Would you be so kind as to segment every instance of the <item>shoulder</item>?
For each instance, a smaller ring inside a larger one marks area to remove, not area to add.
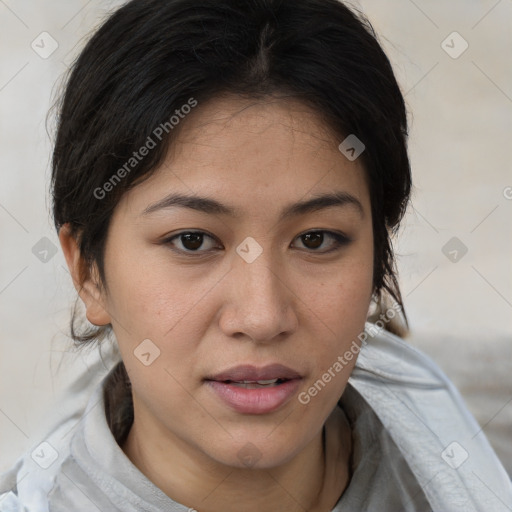
[[[104,360],[99,357],[97,361],[77,376],[71,385],[61,396],[60,400],[56,403],[55,410],[45,428],[37,433],[37,441],[33,442],[25,453],[6,471],[0,474],[0,512],[48,512],[52,498],[63,486],[69,484],[69,479],[65,476],[77,465],[72,452],[74,444],[78,443],[84,434],[84,418],[90,419],[94,415],[88,414],[95,406],[103,407],[103,385],[115,362],[108,360],[110,366],[105,366]]]
[[[0,493],[0,512],[25,512],[26,510],[16,494],[12,491],[8,491],[10,492]]]
[[[0,512],[54,512],[68,510],[89,510],[91,505],[91,493],[96,493],[96,484],[91,478],[95,471],[85,471],[82,467],[81,457],[86,449],[85,444],[86,429],[92,430],[92,436],[98,432],[96,417],[103,413],[102,386],[100,385],[92,393],[86,408],[79,417],[67,418],[60,423],[39,442],[28,450],[9,471],[0,476]],[[94,495],[95,503],[104,501],[104,497]],[[104,455],[108,456],[108,447],[104,446]],[[108,506],[100,510],[109,510]],[[85,495],[83,489],[88,489]]]
[[[0,476],[0,512],[48,512],[48,498],[55,484],[56,479],[61,472],[62,466],[69,457],[70,442],[68,434],[72,431],[77,419],[67,418],[45,435],[43,439],[31,446],[27,453],[20,457],[12,467]]]
[[[512,483],[489,443],[483,431],[467,408],[457,389],[434,361],[402,339],[367,322],[356,366],[349,381],[375,413],[399,448],[428,497],[434,509],[495,510],[510,510],[502,504],[512,505]]]

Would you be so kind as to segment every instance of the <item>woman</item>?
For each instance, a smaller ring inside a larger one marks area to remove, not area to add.
[[[113,14],[93,36],[74,65],[63,98],[53,159],[53,213],[63,252],[92,328],[80,334],[71,323],[72,338],[80,345],[112,342],[118,358],[93,392],[84,411],[78,407],[2,479],[3,510],[200,511],[509,510],[512,503],[511,483],[487,440],[450,382],[434,363],[400,339],[400,315],[406,321],[396,276],[391,241],[407,206],[412,181],[406,147],[407,126],[404,102],[390,65],[367,22],[336,0],[171,0],[133,0]]]

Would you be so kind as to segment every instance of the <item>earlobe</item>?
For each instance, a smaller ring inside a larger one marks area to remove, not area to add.
[[[70,234],[70,227],[67,222],[59,229],[59,239],[75,288],[84,304],[86,309],[86,316],[90,323],[99,326],[111,323],[110,315],[106,309],[104,295],[99,284],[99,277],[95,266],[92,272],[84,268],[84,263],[75,237]]]

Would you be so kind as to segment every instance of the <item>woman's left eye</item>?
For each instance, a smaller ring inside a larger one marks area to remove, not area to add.
[[[171,248],[178,252],[192,254],[194,253],[199,254],[208,252],[215,248],[215,238],[204,232],[197,231],[181,232],[163,241],[164,244],[172,246]],[[350,243],[351,239],[340,233],[322,230],[317,230],[304,233],[298,236],[295,240],[300,240],[305,249],[321,254],[332,252]],[[326,241],[330,241],[326,250],[325,245]],[[209,241],[206,248],[204,246],[207,239]]]
[[[331,252],[337,250],[343,246],[347,245],[351,242],[350,238],[340,233],[319,230],[317,231],[310,231],[299,236],[297,239],[300,239],[302,243],[306,248],[322,254]],[[330,247],[325,250],[316,250],[322,247],[322,246],[327,239],[331,241]]]

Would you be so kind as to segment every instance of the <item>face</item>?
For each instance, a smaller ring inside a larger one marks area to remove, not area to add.
[[[192,456],[226,465],[242,467],[248,454],[259,468],[270,468],[291,459],[317,435],[343,392],[357,358],[339,360],[363,331],[372,294],[373,240],[369,193],[364,171],[359,161],[350,161],[337,149],[341,140],[329,133],[314,112],[291,100],[250,102],[232,96],[198,106],[184,121],[179,137],[162,166],[146,181],[125,194],[113,213],[105,251],[105,272],[108,289],[102,299],[132,383],[136,421],[160,438],[161,444],[179,446]]]

